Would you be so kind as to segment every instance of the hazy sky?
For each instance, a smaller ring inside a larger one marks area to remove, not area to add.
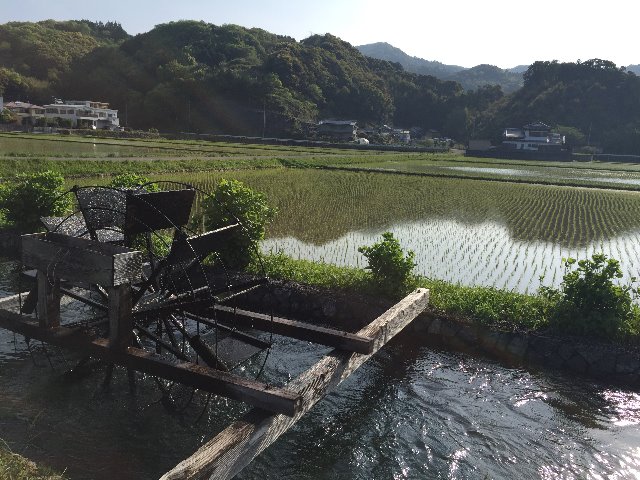
[[[259,27],[274,33],[288,35],[300,40],[312,34],[331,33],[354,45],[383,41],[391,44],[414,56],[469,67],[485,62],[505,68],[540,60],[572,61],[599,58],[610,60],[621,66],[640,63],[635,0],[558,0],[512,1],[490,0],[406,1],[340,0],[291,1],[275,0],[103,0],[0,0],[0,23],[11,21],[36,21],[44,19],[83,19],[120,22],[130,34],[146,32],[157,24],[180,19],[194,19],[216,24],[233,23],[248,27]]]

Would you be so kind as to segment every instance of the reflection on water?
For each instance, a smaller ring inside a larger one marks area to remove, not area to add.
[[[619,397],[613,398],[610,391],[597,386],[552,376],[534,375],[515,369],[507,369],[487,361],[436,351],[404,343],[377,357],[334,395],[322,402],[289,434],[255,461],[240,477],[246,480],[272,477],[298,479],[445,478],[634,478],[640,466],[636,443],[639,433],[640,408],[634,405],[640,396],[627,392],[615,392]],[[621,426],[612,422],[608,415],[622,407],[630,425]],[[561,408],[561,404],[572,405],[575,414],[571,415]]]
[[[447,167],[442,167],[450,170],[467,172],[480,173],[488,173],[500,175],[523,177],[527,177],[539,175],[537,172],[530,171],[522,169],[502,168],[482,167],[472,167],[452,166]]]
[[[387,229],[400,239],[403,247],[416,253],[417,272],[428,277],[468,285],[492,286],[523,292],[535,292],[541,284],[541,276],[545,285],[560,285],[564,271],[560,260],[567,257],[584,258],[601,251],[620,261],[625,274],[623,281],[628,281],[640,271],[640,229],[622,236],[591,243],[580,247],[566,247],[556,243],[536,241],[523,241],[512,238],[507,228],[500,224],[492,222],[465,224],[454,220],[426,219],[419,222],[398,224]],[[367,261],[357,250],[360,245],[370,245],[380,240],[383,229],[351,232],[338,239],[322,245],[311,245],[292,237],[266,239],[262,245],[265,252],[282,250],[294,257],[363,268]]]
[[[638,178],[637,173],[625,172],[591,171],[571,170],[572,175],[567,175],[563,170],[550,168],[543,170],[535,170],[485,167],[468,167],[449,166],[440,168],[450,170],[475,173],[482,173],[508,177],[523,178],[528,178],[535,177],[560,182],[564,181],[583,180],[587,180],[591,182],[606,184],[640,185],[640,178]]]
[[[269,230],[263,251],[282,249],[296,258],[322,260],[340,265],[363,266],[364,258],[356,251],[359,246],[376,242],[385,230],[393,231],[403,247],[416,251],[419,272],[430,277],[471,285],[491,285],[523,292],[536,290],[543,274],[547,285],[558,285],[561,279],[561,258],[569,256],[584,258],[596,251],[603,251],[620,261],[627,279],[640,271],[639,239],[640,227],[640,193],[505,183],[363,173],[285,170],[255,172],[226,172],[264,193],[279,212]],[[209,192],[221,174],[178,177],[181,181],[194,181]]]

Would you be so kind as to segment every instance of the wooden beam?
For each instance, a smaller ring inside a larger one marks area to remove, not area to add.
[[[61,299],[60,286],[60,282],[59,278],[54,278],[50,281],[46,273],[41,270],[37,270],[37,301],[36,310],[38,317],[40,326],[44,328],[57,327],[60,323],[60,303]]]
[[[225,325],[213,319],[194,314],[190,312],[183,312],[186,317],[209,326],[223,331],[229,334],[230,336],[243,342],[264,350],[265,349],[270,347],[271,343],[262,340],[254,336],[238,330],[236,328]]]
[[[113,287],[107,287],[108,297],[109,338],[109,343],[111,348],[120,349],[126,348],[132,344],[133,334],[132,295],[131,285],[120,285]]]
[[[11,331],[21,335],[55,345],[70,347],[76,347],[83,344],[91,342],[92,338],[81,332],[79,328],[58,327],[48,328],[41,328],[39,322],[30,317],[26,317],[18,313],[2,309],[0,309],[0,327]]]
[[[138,348],[128,347],[121,350],[111,348],[108,339],[94,339],[78,328],[57,327],[44,329],[39,327],[38,323],[30,320],[16,313],[0,309],[0,327],[44,342],[84,352],[112,363],[134,369],[141,372],[171,380],[212,393],[248,403],[261,409],[291,416],[297,414],[302,404],[301,395],[288,390],[191,363],[167,358]]]
[[[22,260],[25,265],[46,273],[51,277],[62,279],[72,282],[80,282],[110,286],[116,286],[122,284],[139,282],[143,279],[142,264],[143,254],[139,251],[135,251],[114,245],[53,233],[30,234],[21,236],[22,248]]]
[[[240,420],[233,423],[193,454],[161,477],[161,480],[210,479],[229,479],[236,475],[258,455],[291,427],[318,401],[337,386],[423,311],[428,302],[429,292],[424,289],[418,289],[357,333],[361,335],[374,337],[374,352],[366,355],[338,350],[334,350],[289,384],[287,388],[302,395],[302,409],[292,417],[270,414],[254,408]]]
[[[122,351],[111,349],[106,339],[97,339],[90,343],[90,352],[94,355],[116,364],[128,367],[141,372],[171,380],[209,392],[247,403],[265,410],[289,416],[295,415],[301,407],[301,396],[288,390],[199,365],[167,358],[138,348],[130,347]]]
[[[374,339],[370,337],[318,326],[303,322],[296,321],[248,311],[219,305],[214,305],[212,313],[219,320],[238,327],[246,327],[315,343],[354,352],[365,354],[373,353]]]

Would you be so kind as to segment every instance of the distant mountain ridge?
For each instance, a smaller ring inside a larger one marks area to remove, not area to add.
[[[431,75],[439,78],[443,78],[466,69],[464,67],[453,65],[447,65],[437,61],[431,61],[406,54],[404,51],[385,42],[378,42],[355,47],[365,56],[398,63],[402,65],[407,71],[424,75]]]
[[[363,55],[383,60],[399,63],[406,71],[423,75],[431,75],[443,80],[453,80],[461,84],[465,90],[473,90],[486,85],[500,85],[505,93],[511,93],[523,86],[522,74],[527,70],[528,65],[521,65],[505,70],[495,66],[484,64],[469,68],[453,65],[449,65],[436,61],[431,61],[409,55],[400,49],[385,42],[378,42],[356,47]]]
[[[635,74],[639,76],[640,76],[640,64],[635,64],[637,65],[630,65],[626,67],[627,71],[633,72]]]

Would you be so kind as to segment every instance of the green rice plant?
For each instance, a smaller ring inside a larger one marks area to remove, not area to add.
[[[114,177],[109,184],[110,187],[122,189],[144,186],[144,189],[149,192],[156,192],[160,190],[157,184],[151,182],[149,178],[135,173],[124,173]]]

